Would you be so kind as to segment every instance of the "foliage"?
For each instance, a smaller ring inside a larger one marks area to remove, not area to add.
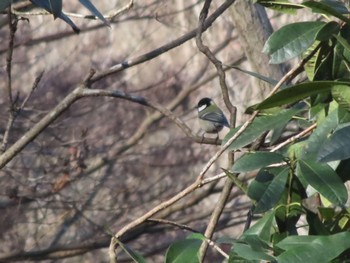
[[[343,262],[350,257],[350,238],[349,225],[350,211],[346,207],[348,193],[345,184],[349,178],[350,142],[349,131],[350,119],[350,40],[349,35],[350,21],[346,15],[350,12],[341,1],[307,1],[301,4],[293,4],[288,1],[260,0],[256,2],[268,8],[291,14],[302,8],[327,17],[328,21],[310,21],[294,23],[283,26],[270,36],[265,45],[264,51],[271,56],[270,63],[281,63],[300,56],[302,60],[309,54],[313,54],[308,60],[304,68],[308,78],[305,82],[290,85],[256,105],[251,106],[249,110],[264,110],[263,116],[258,116],[228,149],[235,150],[252,143],[266,131],[284,128],[292,119],[303,119],[310,127],[315,123],[317,127],[310,136],[294,141],[275,152],[260,151],[247,153],[240,158],[226,174],[236,182],[232,174],[258,170],[256,177],[248,186],[247,195],[252,200],[254,214],[262,214],[261,218],[237,240],[233,242],[229,262],[259,262],[263,261],[276,262]],[[321,202],[317,204],[317,211],[313,211],[303,201],[316,195],[320,197]],[[223,145],[238,131],[239,127],[230,131],[225,138]],[[300,220],[305,215],[306,225],[300,227]],[[302,227],[309,235],[297,234]]]
[[[247,112],[255,111],[257,116],[229,147],[227,151],[235,151],[252,145],[261,138],[268,138],[261,147],[253,148],[241,156],[225,173],[250,201],[252,205],[250,218],[258,219],[237,239],[229,238],[230,250],[227,257],[228,262],[344,262],[350,258],[350,210],[347,206],[348,196],[346,184],[350,177],[350,25],[348,6],[339,1],[327,0],[311,1],[295,4],[285,0],[255,0],[257,4],[289,15],[296,14],[301,9],[321,15],[319,20],[293,23],[283,26],[270,36],[262,51],[270,55],[270,63],[277,64],[299,59],[303,67],[286,76],[286,81],[277,92],[255,105],[248,107]],[[17,202],[32,202],[55,194],[76,210],[76,215],[66,220],[66,212],[59,215],[64,217],[61,229],[68,229],[94,199],[94,194],[106,183],[110,192],[101,194],[101,208],[93,215],[102,217],[109,212],[113,215],[105,220],[114,227],[123,229],[116,218],[135,217],[140,218],[140,207],[146,211],[161,199],[169,198],[171,191],[158,188],[155,182],[168,173],[158,161],[163,158],[172,166],[175,159],[163,145],[159,152],[153,148],[146,130],[157,131],[155,127],[159,122],[162,129],[166,126],[160,121],[162,114],[169,115],[171,120],[183,124],[170,112],[180,105],[175,96],[179,96],[178,83],[173,83],[174,92],[167,95],[176,99],[175,103],[164,96],[160,100],[152,90],[147,93],[158,82],[145,88],[125,88],[125,90],[142,91],[149,96],[170,105],[168,109],[137,95],[119,91],[112,94],[159,111],[154,114],[127,106],[115,115],[125,116],[117,126],[95,135],[104,139],[109,132],[111,137],[106,143],[117,141],[117,148],[103,155],[89,171],[90,175],[108,163],[104,179],[93,185],[86,170],[83,151],[73,146],[69,148],[69,155],[62,161],[67,163],[64,170],[43,169],[45,174],[49,171],[52,175],[63,174],[60,178],[44,182],[53,186],[44,194],[39,194],[32,198],[18,196],[17,189],[13,188],[5,195]],[[171,243],[165,254],[165,262],[200,262],[200,247],[202,242],[211,242],[199,234]],[[180,152],[184,159],[170,177],[171,184],[164,182],[172,190],[184,189],[185,182],[180,179],[174,184],[173,176],[192,172],[196,158],[188,142],[181,138],[182,144],[173,141],[175,152]],[[77,191],[90,186],[92,194],[83,205],[76,205],[68,195],[67,202],[60,191],[80,177],[87,180],[85,185],[77,183]],[[78,33],[79,29],[62,10],[63,1],[41,0],[31,0],[32,4],[65,21]],[[147,262],[141,253],[134,250],[112,232],[111,236],[129,258],[136,262]],[[85,90],[70,101],[75,101],[87,94],[91,96],[102,96],[110,91],[106,88],[95,94],[89,78],[78,87],[86,85]],[[124,69],[130,66],[132,59],[115,65],[96,76],[95,81],[117,73],[116,68]],[[163,206],[164,217],[172,215],[180,221],[185,214],[195,214],[192,209],[182,214],[186,207],[165,210],[168,200]],[[147,150],[155,152],[154,162],[160,166],[159,178],[152,178],[153,189],[145,182],[150,179],[141,176],[153,175],[152,158]],[[89,0],[78,1],[106,25],[110,24]],[[273,79],[232,65],[241,72],[272,84],[277,83]],[[255,172],[257,176],[248,184],[239,180],[239,173]],[[145,220],[133,226],[129,238],[144,234],[147,227],[138,229]],[[229,131],[223,140],[223,146],[244,126],[240,126]],[[129,207],[119,205],[134,199],[137,212],[129,215]],[[10,5],[22,1],[2,0],[0,4],[0,11],[4,12]],[[165,52],[166,48],[158,48],[140,57],[155,58],[149,54]],[[65,230],[57,231],[57,238],[50,244],[50,248],[59,242]],[[301,72],[305,75],[301,82],[293,82],[295,76]],[[121,132],[122,136],[116,135],[123,125],[129,125],[130,130]],[[79,147],[87,151],[84,132]],[[283,132],[291,125],[297,126],[293,134]],[[109,176],[122,174],[122,179],[108,181]],[[138,183],[130,182],[128,174],[137,175]],[[149,231],[158,231],[163,235],[166,229],[158,226]],[[86,216],[88,222],[99,228],[99,223]],[[316,202],[315,208],[306,204],[312,197]],[[183,203],[199,203],[203,197]],[[85,111],[92,114],[101,106]],[[110,123],[113,116],[108,115],[104,121]],[[161,144],[160,136],[156,134],[156,143]],[[146,171],[146,162],[150,162],[150,171]],[[133,195],[136,190],[142,190],[138,196]],[[208,195],[217,190],[213,188],[208,190]],[[50,168],[59,166],[55,160]],[[203,180],[191,190],[202,186]],[[35,185],[35,191],[41,191],[40,186]],[[40,147],[48,151],[44,142]],[[101,147],[96,155],[106,150]],[[41,169],[34,169],[36,174],[40,174]],[[135,118],[134,112],[138,112],[139,119]],[[120,184],[118,191],[113,183]],[[117,193],[117,199],[109,198]],[[145,148],[133,149],[134,145]],[[64,141],[59,138],[60,144],[65,145]],[[62,112],[71,106],[67,104]],[[119,167],[130,162],[129,166]],[[179,99],[184,100],[188,94]],[[74,176],[71,170],[77,171]],[[169,146],[169,141],[163,144]],[[103,244],[98,247],[107,247]]]

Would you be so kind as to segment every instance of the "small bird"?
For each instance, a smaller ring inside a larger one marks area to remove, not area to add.
[[[212,99],[205,97],[200,100],[197,105],[198,115],[200,125],[202,130],[206,133],[216,133],[218,137],[218,133],[222,130],[224,126],[230,128],[228,121],[221,109],[218,107]]]

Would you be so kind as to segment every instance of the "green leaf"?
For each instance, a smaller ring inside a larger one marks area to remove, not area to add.
[[[346,25],[343,25],[339,34],[334,35],[337,41],[335,47],[333,48],[334,52],[333,66],[332,64],[330,67],[333,72],[333,78],[331,79],[350,79],[350,44],[349,46],[350,38],[350,27],[348,24],[344,24]]]
[[[319,150],[323,143],[327,138],[330,133],[337,127],[338,123],[338,110],[334,110],[329,113],[329,114],[322,122],[318,123],[318,125],[314,132],[311,135],[308,140],[304,141],[304,145],[303,146],[304,150],[302,156],[303,159],[316,159]]]
[[[302,5],[306,7],[311,8],[313,12],[322,14],[326,15],[330,15],[338,18],[343,21],[347,23],[350,23],[350,19],[349,19],[341,13],[339,4],[337,7],[336,4],[339,1],[333,1],[329,3],[328,3],[325,1],[321,2],[311,1],[307,1],[302,3]],[[336,6],[337,8],[337,9],[335,8]]]
[[[315,162],[309,161],[299,160],[298,164],[301,174],[300,174],[305,180],[305,181],[331,202],[336,205],[340,206],[345,204],[348,197],[347,190],[340,178],[330,166],[326,164],[320,164]]]
[[[254,120],[240,136],[230,145],[229,150],[233,151],[240,148],[245,146],[258,138],[265,132],[285,124],[296,114],[302,110],[293,108],[291,109],[283,110],[276,114],[272,115],[258,117],[254,119]],[[225,137],[222,144],[224,144],[237,132],[239,128],[232,129]]]
[[[338,86],[334,86],[331,90],[332,96],[334,99],[334,100],[338,102],[339,106],[349,111],[350,111],[350,87],[348,86],[340,85],[336,85]]]
[[[319,237],[315,236],[300,236],[294,235],[296,236],[291,236],[287,237],[275,245],[278,247],[284,250],[288,250],[292,249],[296,247],[303,246],[309,244]]]
[[[97,17],[102,21],[103,21],[106,26],[110,26],[110,24],[98,10],[90,1],[91,0],[79,0],[80,3],[90,11],[93,15]]]
[[[325,23],[320,21],[314,22],[300,22],[286,25],[275,32],[269,37],[263,49],[263,52],[271,55],[270,63],[276,64],[284,62],[295,57],[299,55],[305,51],[314,43],[317,32],[323,27]]]
[[[329,162],[337,160],[344,160],[350,158],[350,124],[349,123],[342,125],[324,142],[320,148],[318,153],[317,160],[321,162]]]
[[[192,263],[199,263],[198,251],[202,243],[203,242],[199,239],[184,239],[184,240],[173,242],[175,243],[171,244],[166,253],[165,263],[181,263],[185,262]]]
[[[242,258],[249,260],[263,260],[268,261],[270,262],[275,260],[276,259],[272,256],[263,251],[253,249],[250,245],[240,243],[236,243],[233,245],[233,249],[236,254]]]
[[[249,244],[251,244],[255,243],[253,241],[254,237],[259,237],[259,241],[260,240],[266,243],[270,243],[271,239],[271,235],[274,223],[274,221],[275,211],[271,211],[266,213],[265,213],[263,217],[256,222],[253,226],[244,232],[241,238],[241,240],[247,241],[248,242],[252,242]]]
[[[321,48],[317,50],[315,54],[308,60],[306,62],[304,66],[304,70],[307,76],[310,81],[314,80],[314,75],[317,67],[319,63],[319,59],[322,48],[322,45]],[[310,55],[310,53],[314,51],[317,46],[319,45],[319,41],[316,40],[302,55],[302,57],[303,59]]]
[[[285,248],[287,250],[278,256],[277,259],[278,263],[306,263],[304,262],[313,263],[330,262],[346,250],[350,248],[350,232],[343,232],[332,235],[326,236],[287,236],[284,240],[277,244],[277,246]]]
[[[266,176],[263,174],[269,171],[264,171],[258,174],[254,181],[249,185],[248,192],[248,196],[256,200],[257,202],[255,205],[254,213],[263,213],[267,211],[280,201],[282,195],[286,188],[285,188],[288,177],[289,172],[289,168],[284,168],[286,169],[281,170],[277,173],[271,181],[266,181]],[[256,198],[258,194],[260,198]],[[274,170],[269,169],[270,172]]]
[[[239,178],[238,180],[238,176],[231,172],[227,170],[222,168],[222,169],[225,173],[234,183],[242,192],[247,193],[247,186],[245,182],[242,182]]]
[[[346,86],[350,88],[350,82],[324,81],[312,81],[314,82],[301,83],[288,88],[284,89],[273,95],[269,97],[258,105],[254,105],[252,109],[258,110],[270,108],[283,105],[297,102],[306,98],[310,96],[331,91],[332,88],[339,85]]]
[[[323,41],[329,40],[329,39],[333,37],[333,34],[337,34],[339,32],[340,28],[339,24],[338,23],[334,21],[331,21],[326,24],[317,32],[316,36],[316,40]]]
[[[283,161],[284,161],[284,156],[280,154],[272,152],[256,152],[254,153],[247,153],[237,160],[235,162],[231,169],[231,171],[239,173],[240,172],[246,172],[262,168],[271,164],[279,163]]]
[[[267,8],[269,8],[276,11],[282,12],[288,14],[296,14],[296,11],[299,9],[303,8],[303,6],[299,4],[290,3],[290,2],[286,0],[282,0],[278,1],[278,0],[273,1],[269,0],[259,0],[256,2]]]

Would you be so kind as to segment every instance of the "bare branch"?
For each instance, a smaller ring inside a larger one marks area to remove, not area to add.
[[[178,223],[173,221],[161,219],[153,218],[151,218],[147,220],[147,221],[165,224],[171,225],[179,228],[182,229],[190,231],[194,233],[202,233],[186,225]],[[216,245],[214,241],[204,236],[202,237],[204,238],[206,243],[211,246],[221,254],[224,258],[229,259],[229,255],[224,252],[218,245]]]
[[[8,23],[10,32],[10,36],[8,46],[8,50],[6,60],[7,83],[8,101],[9,115],[7,124],[0,149],[1,153],[5,151],[7,147],[10,131],[13,125],[14,121],[16,117],[16,109],[15,104],[13,100],[12,87],[12,60],[14,45],[15,34],[17,30],[18,19],[17,17],[12,15],[10,8],[8,10]]]

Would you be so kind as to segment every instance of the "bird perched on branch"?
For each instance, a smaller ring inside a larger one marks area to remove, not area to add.
[[[201,129],[206,133],[216,133],[218,138],[218,133],[222,130],[224,126],[230,128],[228,121],[221,109],[218,107],[212,99],[205,97],[200,100],[197,105],[198,114],[199,122]]]

